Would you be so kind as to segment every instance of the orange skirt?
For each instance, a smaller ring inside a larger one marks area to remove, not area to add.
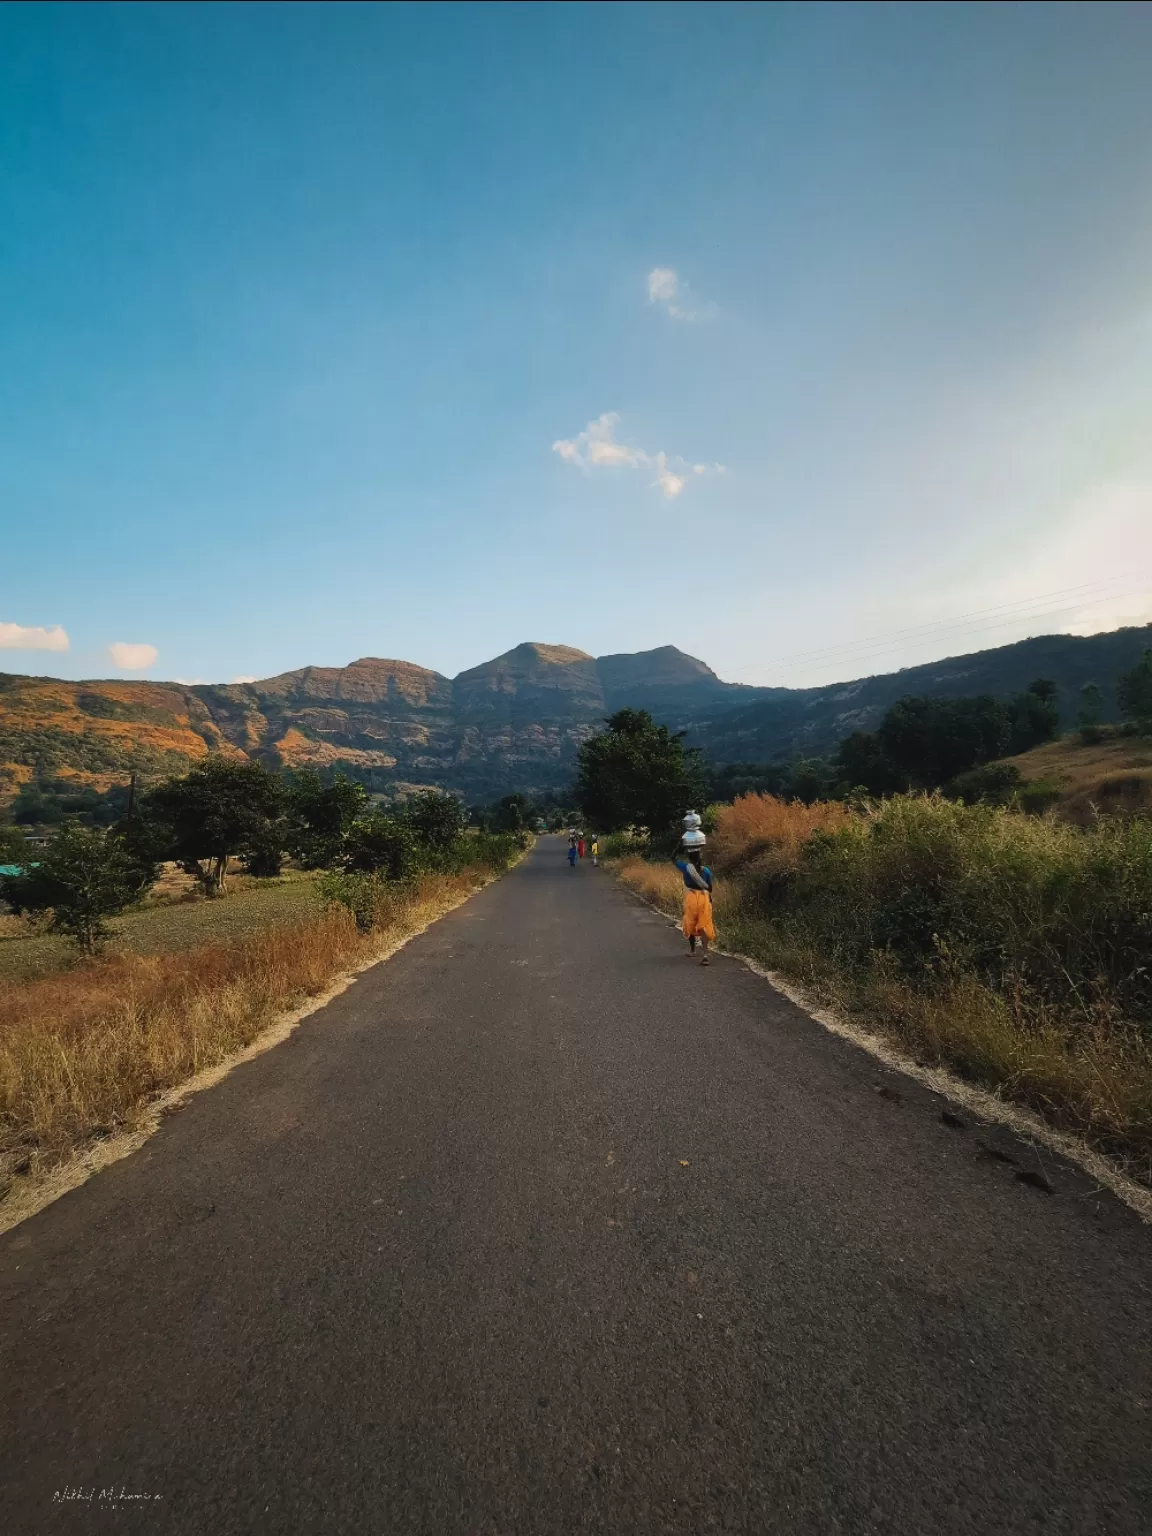
[[[710,942],[715,940],[715,931],[712,914],[711,898],[707,892],[694,890],[686,890],[684,897],[683,921],[682,927],[685,937],[707,938]]]

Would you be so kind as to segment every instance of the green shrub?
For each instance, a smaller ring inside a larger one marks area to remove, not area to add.
[[[330,906],[341,906],[351,913],[360,932],[368,932],[377,924],[386,895],[385,883],[375,874],[331,871],[322,876],[316,885],[323,904]]]
[[[376,814],[352,825],[346,836],[343,863],[344,871],[350,874],[369,874],[395,882],[411,881],[427,864],[426,851],[422,849],[413,828],[400,818]]]
[[[774,912],[850,969],[866,968],[882,955],[907,978],[927,983],[935,976],[973,973],[1002,993],[1093,1018],[1106,1017],[1152,1028],[1152,821],[1105,818],[1085,829],[1027,816],[1008,808],[963,805],[937,796],[896,796],[851,821],[843,830],[813,836],[804,847],[796,877],[775,893]]]

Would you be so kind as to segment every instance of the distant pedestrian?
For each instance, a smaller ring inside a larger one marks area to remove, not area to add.
[[[682,874],[685,887],[682,930],[688,941],[690,955],[695,953],[698,939],[703,952],[700,964],[709,965],[708,943],[716,941],[712,910],[713,878],[711,870],[702,864],[702,856],[698,850],[687,851],[680,849],[674,857],[675,866]]]
[[[594,836],[591,843],[591,851],[593,866],[597,868],[598,862],[598,854],[599,850],[598,843],[598,839]]]
[[[575,869],[578,855],[577,848],[575,842],[570,842],[567,852],[568,861],[571,869]]]
[[[585,856],[585,840],[582,834],[578,840],[578,854],[581,861]]]

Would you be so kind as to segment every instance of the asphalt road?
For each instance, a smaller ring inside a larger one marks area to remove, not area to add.
[[[570,872],[560,839],[545,839],[526,863],[361,979],[282,1044],[197,1097],[142,1148],[0,1240],[0,1527],[9,1534],[139,1528],[192,1533],[707,1533],[1142,1533],[1152,1530],[1152,1231],[1079,1172],[1044,1154],[1052,1194],[1016,1178],[1038,1155],[1005,1132],[944,1124],[937,1099],[823,1030],[735,961],[690,964],[673,929],[587,865]]]

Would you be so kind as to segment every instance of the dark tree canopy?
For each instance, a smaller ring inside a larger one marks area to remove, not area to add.
[[[1024,692],[1003,703],[988,695],[956,699],[906,697],[889,708],[875,733],[857,732],[841,742],[836,762],[841,784],[849,788],[860,786],[879,796],[912,788],[928,789],[945,788],[959,778],[1001,757],[1025,751],[1056,736],[1060,719],[1054,702],[1055,684],[1039,678]]]
[[[623,709],[606,719],[606,730],[586,741],[579,750],[575,799],[589,824],[605,832],[643,827],[654,835],[663,835],[690,809],[704,799],[704,775],[698,752],[684,747],[681,735],[672,733],[666,726],[658,726],[646,710]]]
[[[314,769],[296,772],[288,792],[288,820],[287,847],[305,868],[321,868],[333,866],[340,859],[348,832],[370,803],[364,786],[339,773],[328,785]]]
[[[284,803],[284,785],[259,763],[212,757],[192,769],[185,777],[170,779],[150,792],[144,804],[147,817],[164,828],[168,856],[198,875],[209,894],[220,894],[225,888],[228,859],[232,856],[258,852],[267,856],[270,835],[268,826],[279,821]]]
[[[1126,719],[1134,723],[1143,731],[1152,730],[1152,650],[1146,650],[1140,662],[1119,678],[1117,689],[1117,697],[1120,708]]]
[[[376,875],[387,880],[397,882],[409,880],[419,873],[422,861],[420,844],[413,827],[401,818],[377,814],[353,824],[346,839],[343,864],[346,873]]]
[[[443,853],[452,848],[464,832],[468,816],[462,803],[454,794],[432,790],[425,790],[412,795],[403,805],[402,818],[413,831],[418,841],[435,853]]]

